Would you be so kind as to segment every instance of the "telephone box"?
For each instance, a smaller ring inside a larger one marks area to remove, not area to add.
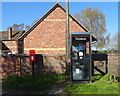
[[[35,50],[31,50],[29,51],[30,55],[30,62],[35,62],[36,61]]]
[[[71,32],[71,53],[70,51],[71,55],[71,80],[74,81],[91,81],[91,74],[92,70],[91,59],[91,49],[92,35],[88,32]]]

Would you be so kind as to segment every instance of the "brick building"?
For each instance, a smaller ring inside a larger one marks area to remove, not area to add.
[[[50,65],[53,69],[52,63],[54,65],[54,69],[55,68],[62,70],[61,67],[65,67],[65,63],[66,45],[66,16],[65,12],[66,10],[58,3],[57,3],[49,10],[38,20],[25,32],[24,31],[22,32],[12,31],[12,29],[10,28],[8,28],[8,32],[3,32],[2,37],[2,43],[3,47],[2,48],[2,52],[10,52],[13,54],[23,54],[27,56],[29,56],[29,50],[30,50],[34,49],[36,52],[36,54],[42,54],[42,58],[41,56],[39,59],[43,58],[43,63],[47,65],[47,67],[49,66],[50,71]],[[88,32],[88,30],[77,20],[71,15],[69,13],[70,27],[70,32]],[[25,61],[26,60],[23,60],[22,66]],[[29,63],[29,58],[27,60]],[[36,62],[39,63],[39,60]],[[62,66],[59,65],[61,64]],[[61,58],[63,59],[60,59]]]
[[[8,30],[8,34],[7,32],[3,32],[3,43],[12,51],[13,51],[13,47],[16,48],[15,51],[15,53],[19,53],[19,50],[16,50],[20,47],[18,42],[23,42],[24,54],[28,54],[28,51],[32,49],[36,50],[36,53],[39,54],[65,54],[66,47],[65,46],[66,38],[65,40],[66,32],[66,24],[65,9],[58,3],[56,3],[47,13],[37,21],[25,32],[12,32],[12,29],[9,28]],[[71,15],[69,13],[70,23],[70,32],[88,32],[88,30],[77,20]],[[22,50],[21,47],[20,50]]]
[[[26,31],[12,31],[12,29],[8,27],[8,31],[2,32],[2,43],[1,51],[4,52],[2,53],[7,52],[11,54],[14,54],[19,57],[17,57],[14,57],[2,58],[1,61],[3,65],[5,65],[3,69],[3,73],[8,74],[18,74],[20,70],[22,70],[22,73],[27,74],[31,74],[31,69],[32,71],[31,65],[29,62],[29,50],[35,49],[37,56],[37,60],[35,64],[35,72],[39,74],[42,71],[46,72],[47,71],[51,71],[64,72],[66,67],[65,64],[66,45],[66,24],[65,9],[58,3],[57,3],[49,10],[39,19]],[[69,13],[70,27],[70,32],[88,32],[88,30],[77,20],[71,15]],[[24,56],[24,58],[22,58],[18,56],[20,55],[18,54],[23,54]],[[22,69],[20,69],[19,65],[20,67],[21,65]],[[10,60],[8,63],[7,60]],[[12,67],[10,70],[10,66]],[[14,73],[9,73],[12,72]],[[14,68],[14,72],[13,70]]]
[[[25,32],[19,39],[22,40],[24,39],[24,54],[28,54],[28,51],[32,49],[36,50],[36,53],[39,54],[65,54],[65,50],[66,46],[65,47],[66,41],[66,24],[65,9],[58,3],[57,3],[42,17]],[[84,26],[71,15],[69,15],[70,21],[70,32],[86,32],[87,30]],[[30,43],[33,42],[32,44]]]

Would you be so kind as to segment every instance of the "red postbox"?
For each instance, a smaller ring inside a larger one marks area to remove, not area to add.
[[[30,62],[35,62],[36,61],[35,50],[31,50],[29,51],[30,55]]]

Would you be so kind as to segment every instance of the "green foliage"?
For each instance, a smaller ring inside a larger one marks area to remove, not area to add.
[[[96,75],[92,76],[91,80],[92,78],[92,82],[94,82],[98,80],[102,77],[104,76],[101,74],[94,74]]]
[[[66,74],[62,73],[57,76],[57,80],[61,81],[65,81],[66,79],[65,75]]]
[[[32,77],[34,76],[26,76],[22,77],[16,76],[7,76],[9,77],[5,78],[5,82],[3,83],[3,87],[4,89],[23,90],[36,91],[40,91],[49,90],[51,87],[52,86],[57,82],[55,81],[65,80],[65,78],[64,74],[49,73],[49,74],[37,76]]]
[[[79,13],[79,12],[74,15],[89,31],[93,34],[94,34],[94,36],[98,39],[97,43],[94,44],[95,47],[100,49],[107,45],[109,42],[110,41],[109,34],[107,34],[106,27],[105,15],[97,8],[85,8],[87,9],[83,10]]]
[[[102,54],[100,53],[105,54],[118,54],[118,51],[116,50],[106,50],[94,51],[93,49],[92,53]]]
[[[107,74],[101,78],[99,78],[101,79],[95,82],[96,83],[104,83],[102,82],[107,83],[109,80],[109,75]]]
[[[102,76],[98,75],[97,77],[97,75],[92,78],[94,79],[99,79],[99,80],[92,83],[84,84],[72,84],[68,85],[65,89],[65,94],[118,94],[118,83],[113,83],[115,82],[109,83],[108,75],[106,75],[101,78],[100,77]]]

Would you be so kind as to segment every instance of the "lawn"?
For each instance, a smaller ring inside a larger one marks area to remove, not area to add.
[[[66,87],[64,91],[65,91],[65,94],[118,94],[118,83],[112,82],[109,81],[108,76],[108,75],[103,76],[103,78],[101,75],[97,75],[93,77],[92,80],[93,82],[92,83],[84,84],[71,84]]]
[[[38,76],[21,76],[23,77],[15,76],[9,76],[5,78],[3,85],[3,89],[8,90],[15,90],[32,91],[38,91],[46,93],[50,90],[52,86],[58,83],[64,82],[66,79],[64,74],[49,73],[49,74],[42,75]],[[96,74],[98,75],[92,76],[92,83],[82,84],[68,84],[64,89],[64,94],[118,94],[118,83],[112,82],[109,81],[108,76],[108,75],[103,76]]]
[[[50,74],[48,74],[37,76],[32,77],[34,76],[21,76],[23,77],[15,76],[9,76],[5,78],[3,85],[3,89],[8,90],[16,90],[31,91],[43,91],[41,92],[46,91],[48,91],[54,84],[58,82],[66,80],[65,79],[65,78],[64,74],[48,73]]]

